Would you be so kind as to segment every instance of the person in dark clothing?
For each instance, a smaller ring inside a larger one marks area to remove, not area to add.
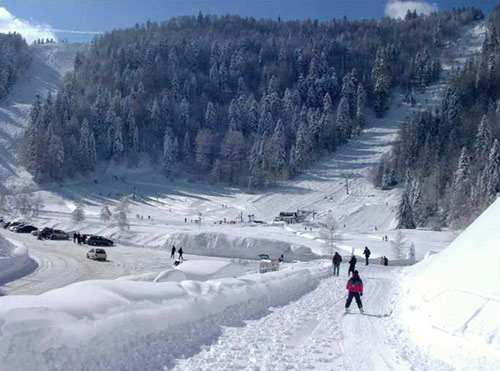
[[[348,291],[348,296],[345,307],[347,313],[353,298],[355,299],[359,309],[361,313],[364,313],[362,303],[360,298],[363,294],[363,283],[359,276],[359,272],[357,270],[353,270],[353,275],[348,281],[346,287]]]
[[[284,261],[284,255],[282,254],[279,259],[278,259],[280,263]]]
[[[179,255],[179,260],[183,260],[183,250],[181,246],[178,251]]]
[[[78,232],[77,237],[77,244],[79,244],[79,246],[82,242],[82,237]]]
[[[349,263],[348,278],[355,270],[355,268],[357,261],[356,257],[353,255],[352,255],[350,260]]]
[[[173,244],[171,251],[171,257],[172,259],[175,258],[175,254],[176,250],[175,246]]]
[[[386,266],[388,265],[388,259],[385,255],[383,258],[383,265]]]
[[[335,253],[332,259],[333,267],[333,272],[334,276],[339,276],[340,264],[342,262],[342,258],[338,252],[335,252]]]
[[[365,265],[369,265],[369,258],[371,254],[371,252],[368,248],[366,245],[363,253],[365,256]]]
[[[76,241],[78,234],[76,231],[73,236],[73,242],[76,243]]]

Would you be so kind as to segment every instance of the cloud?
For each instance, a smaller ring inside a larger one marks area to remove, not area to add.
[[[412,11],[416,10],[417,13],[427,15],[434,12],[436,12],[440,9],[436,3],[430,3],[423,1],[409,1],[391,0],[386,3],[385,10],[385,15],[392,18],[404,18],[408,10]]]
[[[50,26],[46,25],[39,25],[28,22],[28,21],[17,18],[4,8],[0,7],[0,33],[16,32],[20,34],[25,38],[28,43],[31,43],[35,40],[41,38],[51,38],[55,40],[57,39],[53,30]]]

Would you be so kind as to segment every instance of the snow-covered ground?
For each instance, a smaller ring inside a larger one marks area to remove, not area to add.
[[[365,286],[365,317],[354,312],[344,316],[346,265],[341,266],[341,278],[331,277],[329,262],[319,258],[332,254],[319,225],[330,211],[339,223],[334,247],[346,256],[354,249],[357,256],[368,245],[375,260],[385,254],[391,261],[397,256],[391,243],[381,240],[386,235],[394,241],[395,216],[401,189],[384,191],[373,188],[369,172],[395,140],[399,124],[417,111],[435,105],[442,93],[452,65],[446,65],[441,81],[417,97],[418,105],[412,108],[402,102],[402,95],[395,92],[388,116],[380,120],[368,115],[368,126],[361,135],[335,153],[314,163],[308,172],[264,192],[250,194],[239,189],[166,180],[150,167],[134,170],[118,168],[101,170],[89,179],[67,181],[62,185],[29,186],[46,202],[40,217],[30,219],[33,224],[108,236],[117,240],[117,246],[107,248],[110,262],[102,263],[85,260],[86,247],[63,241],[36,241],[32,236],[8,235],[24,244],[41,267],[26,278],[8,283],[11,293],[44,293],[40,295],[9,296],[0,298],[0,315],[2,346],[2,367],[11,370],[51,369],[126,370],[177,369],[181,370],[292,369],[401,370],[498,369],[498,319],[490,320],[498,311],[498,287],[491,281],[500,270],[495,252],[483,251],[487,264],[477,263],[496,273],[484,276],[463,261],[480,249],[469,242],[477,232],[484,236],[492,226],[469,229],[444,253],[431,257],[407,271],[402,267],[358,264]],[[404,230],[406,240],[415,244],[417,259],[422,259],[429,251],[440,252],[456,237],[453,231]],[[124,194],[135,194],[130,209],[130,231],[120,231],[115,224],[103,225],[98,218],[103,204],[115,205]],[[478,51],[484,36],[484,26],[478,23],[459,40],[454,66],[463,64],[464,58]],[[268,224],[280,212],[298,209],[314,210],[305,223],[291,226],[238,222],[241,215],[245,222],[249,213]],[[232,277],[257,270],[257,263],[240,258],[256,259],[264,251],[275,257],[285,254],[282,272]],[[170,245],[183,246],[188,261],[182,269],[171,270]],[[76,202],[82,200],[88,218],[77,224],[70,219]],[[450,347],[440,348],[426,337],[448,340]],[[20,176],[6,185],[21,185],[29,177]],[[460,284],[450,286],[448,278],[440,274],[441,267],[449,271],[449,279]],[[498,221],[498,207],[485,219]],[[117,280],[77,281],[123,276]],[[475,289],[486,279],[485,289]],[[350,193],[344,189],[347,177]],[[442,260],[449,256],[450,264]]]
[[[31,258],[26,247],[22,244],[4,237],[3,231],[0,235],[0,270],[1,274],[0,279],[0,284],[5,285],[7,282],[15,280],[32,272],[38,267],[37,263]]]

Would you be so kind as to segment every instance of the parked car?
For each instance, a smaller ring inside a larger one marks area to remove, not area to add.
[[[14,232],[19,233],[30,233],[36,230],[37,230],[37,228],[31,225],[23,225],[25,226],[21,226],[15,227]]]
[[[100,260],[107,260],[107,255],[105,250],[103,249],[98,248],[94,249],[93,247],[87,254],[87,259]]]
[[[65,232],[61,230],[53,230],[50,234],[48,238],[52,239],[50,240],[68,239],[70,238],[68,234]]]
[[[13,231],[16,227],[24,225],[24,223],[22,222],[11,222],[8,227],[8,230]]]
[[[52,234],[54,230],[53,229],[49,227],[45,227],[38,233],[34,235],[39,237],[39,239],[45,239],[49,238],[51,234]]]
[[[86,239],[86,243],[89,245],[94,246],[111,246],[113,245],[113,241],[100,236],[91,236]]]

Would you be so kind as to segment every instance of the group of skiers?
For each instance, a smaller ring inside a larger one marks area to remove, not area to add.
[[[350,306],[353,299],[355,299],[359,309],[361,313],[364,313],[361,297],[363,294],[363,283],[359,275],[359,271],[355,269],[357,262],[356,256],[352,255],[348,263],[349,264],[348,275],[349,279],[346,285],[348,292],[347,300],[345,304],[346,313],[348,311]],[[340,268],[340,264],[342,261],[341,255],[336,251],[332,258],[333,268],[333,272],[334,276],[339,276]],[[371,252],[366,245],[363,254],[365,257],[365,265],[369,265],[369,259]]]
[[[179,255],[178,259],[180,260],[184,260],[183,257],[183,250],[181,246],[178,251],[178,255]],[[175,245],[173,245],[171,251],[171,258],[174,259],[175,257],[176,248]]]

